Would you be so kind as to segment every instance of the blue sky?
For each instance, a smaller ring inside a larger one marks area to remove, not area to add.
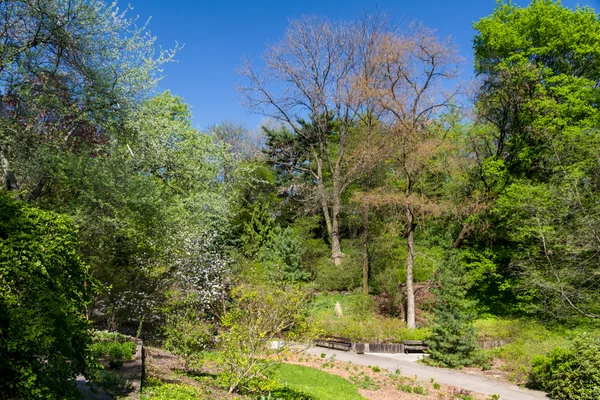
[[[139,15],[140,23],[151,17],[149,29],[157,38],[157,44],[171,48],[176,41],[186,46],[177,56],[177,63],[167,65],[164,70],[165,77],[160,84],[159,90],[168,90],[182,97],[192,106],[194,125],[201,129],[226,119],[243,123],[251,130],[260,125],[261,117],[250,113],[241,106],[236,87],[241,80],[234,70],[241,64],[242,55],[258,59],[267,45],[281,39],[289,19],[306,14],[317,14],[333,19],[351,20],[362,12],[378,10],[387,12],[397,22],[408,22],[419,20],[429,27],[436,29],[440,37],[452,36],[465,60],[466,78],[472,75],[472,52],[471,43],[474,33],[472,23],[493,12],[496,0],[467,0],[461,1],[439,0],[378,0],[322,0],[288,1],[256,0],[252,1],[232,0],[228,1],[212,0],[128,0],[134,9],[130,16]],[[576,5],[589,5],[600,13],[600,0],[563,0],[562,4],[573,9]],[[526,6],[530,1],[516,0],[516,4]]]

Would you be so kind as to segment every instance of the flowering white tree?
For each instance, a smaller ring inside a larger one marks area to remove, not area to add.
[[[184,252],[177,258],[174,266],[175,270],[173,282],[184,298],[186,303],[201,313],[207,313],[215,310],[215,305],[224,300],[227,287],[228,258],[222,254],[216,245],[217,234],[212,231],[202,236],[186,238],[183,246]]]

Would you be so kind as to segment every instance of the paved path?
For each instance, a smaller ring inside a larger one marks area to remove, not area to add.
[[[514,385],[493,380],[488,378],[472,375],[456,370],[432,367],[416,363],[416,357],[408,358],[404,355],[384,354],[359,354],[317,347],[312,347],[305,352],[316,355],[325,353],[327,357],[334,355],[337,360],[363,365],[377,366],[395,372],[398,368],[402,375],[409,376],[417,375],[420,379],[429,380],[433,378],[438,382],[454,386],[468,390],[489,395],[496,394],[500,395],[502,400],[520,400],[547,399],[545,393],[522,388]]]

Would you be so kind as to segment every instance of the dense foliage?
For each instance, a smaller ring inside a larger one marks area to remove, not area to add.
[[[550,394],[552,398],[564,400],[588,400],[597,399],[600,395],[600,340],[596,337],[589,335],[583,335],[576,338],[568,348],[556,348],[546,357],[538,357],[533,360],[532,384]]]
[[[488,219],[494,228],[489,230],[488,242],[495,253],[483,256],[492,269],[491,275],[500,275],[500,286],[508,287],[517,302],[519,311],[531,312],[549,318],[564,318],[577,314],[593,317],[598,315],[598,267],[594,257],[597,253],[598,173],[598,125],[600,114],[597,103],[599,92],[600,68],[597,43],[600,36],[600,21],[592,9],[584,7],[572,11],[553,1],[536,0],[528,7],[522,8],[510,3],[500,3],[493,14],[476,22],[475,65],[483,83],[478,94],[477,111],[486,129],[474,142],[484,186],[494,201]]]
[[[77,229],[70,218],[31,207],[16,201],[3,192],[0,198],[0,373],[3,377],[0,383],[0,391],[6,398],[53,399],[69,398],[74,388],[71,381],[77,374],[86,373],[93,365],[88,348],[91,342],[91,325],[85,316],[95,282],[88,272],[88,266],[82,262],[78,249]]]

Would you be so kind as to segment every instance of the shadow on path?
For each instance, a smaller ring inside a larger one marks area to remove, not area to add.
[[[76,381],[76,385],[79,391],[82,395],[84,400],[113,400],[114,398],[106,393],[99,387],[95,384],[91,383],[92,387],[91,388],[83,375],[78,375]]]

